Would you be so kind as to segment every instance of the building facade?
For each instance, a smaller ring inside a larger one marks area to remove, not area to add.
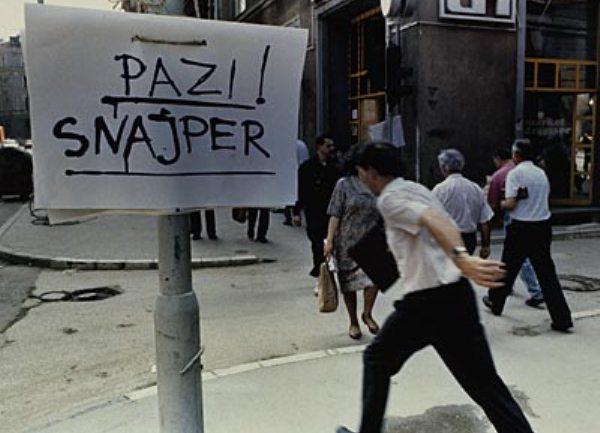
[[[6,137],[18,139],[29,139],[31,135],[29,116],[27,84],[24,67],[23,54],[19,37],[15,36],[10,38],[8,42],[0,43],[0,123],[4,128]]]
[[[412,14],[401,21],[402,66],[412,68],[413,74],[406,81],[413,92],[400,103],[405,144],[404,151],[411,177],[431,186],[440,180],[436,156],[441,149],[451,147],[461,149],[467,157],[466,174],[482,183],[492,170],[491,154],[498,146],[509,146],[517,134],[529,137],[539,151],[539,163],[546,170],[552,185],[553,206],[598,206],[600,202],[600,171],[597,126],[599,0],[522,0],[470,0],[431,0],[418,2]],[[386,21],[381,14],[378,0],[223,0],[220,7],[220,18],[238,21],[307,28],[310,32],[303,85],[300,136],[310,144],[319,133],[330,133],[343,148],[367,139],[370,126],[386,118]],[[519,7],[522,14],[527,20],[519,20]]]

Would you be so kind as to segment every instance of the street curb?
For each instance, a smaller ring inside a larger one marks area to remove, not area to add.
[[[40,255],[35,255],[13,249],[1,244],[1,240],[4,235],[29,207],[25,203],[5,224],[0,227],[0,258],[10,263],[59,270],[71,269],[82,270],[153,270],[158,269],[158,259],[142,259],[116,260],[85,258],[78,259],[66,257],[55,257]],[[260,258],[254,255],[240,255],[228,257],[200,258],[192,259],[191,269],[245,266],[269,262],[270,260]],[[596,224],[585,224],[583,225],[567,226],[560,230],[554,229],[553,241],[600,237],[600,227]],[[491,244],[502,244],[504,240],[504,235],[492,235]]]
[[[366,349],[367,344],[356,344],[354,345],[344,346],[332,349],[328,349],[291,355],[287,355],[279,357],[241,364],[225,368],[211,370],[202,372],[202,381],[209,381],[267,368],[293,364],[330,357],[360,353]],[[153,385],[142,388],[121,395],[118,399],[133,402],[156,395],[157,391],[157,385]],[[600,309],[587,310],[571,313],[574,321],[592,318],[600,316]]]
[[[158,259],[142,259],[116,260],[84,258],[80,259],[65,257],[55,257],[40,255],[34,255],[13,249],[1,244],[1,240],[4,235],[29,207],[24,204],[5,224],[0,227],[0,258],[10,263],[59,270],[71,269],[82,270],[151,270],[158,269]],[[255,255],[239,255],[227,257],[192,258],[191,269],[244,266],[258,264],[264,261]]]
[[[556,228],[562,227],[560,226],[553,226],[552,240],[556,241],[591,238],[596,238],[600,237],[600,227],[596,224],[583,224],[585,225],[573,226],[563,226],[565,228],[561,230]],[[502,244],[504,241],[504,236],[492,235],[491,240],[491,244]]]

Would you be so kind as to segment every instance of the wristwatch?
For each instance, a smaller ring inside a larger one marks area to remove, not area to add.
[[[462,254],[469,254],[467,249],[463,246],[457,246],[452,248],[452,255],[454,259],[458,259]]]

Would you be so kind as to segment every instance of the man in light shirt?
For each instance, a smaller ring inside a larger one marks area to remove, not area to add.
[[[429,190],[423,186],[403,179],[399,152],[391,144],[375,143],[365,146],[358,160],[359,179],[378,197],[378,207],[385,223],[388,244],[398,264],[404,297],[395,303],[395,309],[364,353],[363,403],[360,433],[381,433],[391,377],[398,372],[411,355],[431,344],[464,389],[484,410],[498,433],[533,433],[529,423],[496,371],[483,328],[479,320],[476,300],[468,278],[480,285],[488,287],[501,287],[498,281],[503,275],[502,263],[472,256],[467,253],[455,224]],[[346,427],[339,427],[337,433],[350,433]]]
[[[493,161],[497,169],[491,176],[488,193],[488,202],[494,211],[501,219],[506,232],[506,228],[510,223],[510,217],[508,211],[501,209],[501,202],[505,199],[506,181],[507,174],[516,166],[512,160],[512,153],[510,149],[500,148],[494,154]],[[526,305],[536,308],[544,302],[542,291],[530,261],[527,258],[524,262],[519,274],[522,281],[525,285],[530,296],[525,302]]]
[[[434,187],[432,191],[434,195],[441,203],[446,211],[452,218],[456,224],[469,254],[474,254],[477,244],[477,230],[479,225],[481,234],[481,241],[480,258],[488,258],[490,254],[490,222],[494,214],[486,199],[482,189],[475,183],[461,175],[465,164],[464,156],[457,149],[446,149],[441,152],[438,157],[439,166],[445,180]]]
[[[512,290],[516,278],[525,259],[530,259],[541,287],[546,304],[552,320],[551,327],[558,331],[567,332],[573,325],[571,314],[560,285],[551,253],[552,230],[550,220],[549,200],[550,188],[548,179],[544,171],[533,164],[533,149],[528,139],[515,140],[512,151],[516,167],[508,173],[506,180],[506,199],[501,202],[501,208],[507,210],[510,216],[510,223],[507,227],[502,259],[506,264],[505,286],[500,290],[490,290],[488,296],[484,297],[484,304],[496,315],[501,315],[507,297]]]

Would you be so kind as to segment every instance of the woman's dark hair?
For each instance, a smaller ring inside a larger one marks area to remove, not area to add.
[[[386,142],[374,142],[368,144],[362,145],[356,159],[356,165],[364,169],[373,168],[379,175],[384,176],[401,177],[405,175],[405,170],[401,158],[400,150]]]
[[[357,166],[360,155],[364,146],[360,144],[356,144],[351,147],[342,157],[342,168],[341,166],[343,176],[357,176]]]
[[[493,156],[498,158],[501,160],[508,160],[512,158],[512,154],[510,149],[508,148],[503,147],[495,150]]]

